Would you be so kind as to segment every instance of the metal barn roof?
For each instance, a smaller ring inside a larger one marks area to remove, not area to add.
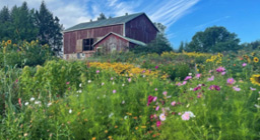
[[[131,20],[145,13],[137,13],[135,14],[128,15],[112,18],[110,18],[102,20],[88,22],[84,23],[79,23],[81,24],[76,25],[65,30],[64,32],[74,31],[77,30],[93,28],[106,26],[113,25],[122,24],[126,23]]]

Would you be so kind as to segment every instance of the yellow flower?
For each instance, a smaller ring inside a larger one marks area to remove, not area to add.
[[[7,44],[11,44],[12,42],[13,41],[9,40],[8,39]]]
[[[250,79],[251,83],[256,85],[260,86],[260,74],[255,74],[257,75],[253,75]]]
[[[93,137],[92,140],[96,140],[96,137]]]
[[[259,62],[259,59],[256,57],[254,57],[254,62],[257,63]]]

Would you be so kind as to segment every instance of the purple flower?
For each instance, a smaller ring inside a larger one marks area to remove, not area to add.
[[[113,94],[117,93],[116,92],[116,90],[113,90]]]
[[[98,69],[96,72],[97,74],[101,72],[99,71]]]
[[[160,66],[155,66],[155,69],[158,69],[159,67]]]
[[[193,78],[191,77],[193,76],[187,76],[184,80],[186,81]]]
[[[227,73],[225,72],[221,72],[221,75],[225,75]]]
[[[185,85],[187,82],[188,81],[183,81],[182,85]]]
[[[208,78],[208,81],[213,81],[214,80],[214,76],[210,76],[212,77]]]
[[[243,63],[242,65],[244,68],[247,64],[248,63]]]
[[[158,111],[160,107],[158,105],[156,108],[156,111]]]
[[[128,82],[131,82],[131,78],[130,79],[129,77]]]
[[[232,78],[228,78],[227,81],[228,84],[234,84],[235,82],[236,81]]]
[[[241,89],[239,87],[235,86],[232,88],[236,91],[240,91]]]
[[[250,89],[253,91],[257,89],[255,88],[250,87]]]
[[[225,68],[220,66],[221,67],[219,67],[215,70],[218,72],[224,72],[225,70]]]
[[[161,123],[161,121],[157,121],[156,124],[157,127],[160,127]]]
[[[220,87],[216,85],[212,85],[208,88],[211,90],[215,90],[219,91],[220,89]]]

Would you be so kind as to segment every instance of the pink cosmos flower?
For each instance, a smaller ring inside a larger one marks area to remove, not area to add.
[[[176,104],[176,102],[174,101],[170,103],[172,104],[170,105],[175,106]]]
[[[160,107],[158,105],[155,110],[158,111]]]
[[[156,124],[157,127],[160,127],[161,123],[161,121],[157,121]]]
[[[182,118],[182,120],[189,120],[190,118],[190,114],[186,112],[181,116]]]
[[[66,82],[67,85],[71,83],[70,82]]]
[[[156,89],[155,87],[155,91],[158,91],[157,87]]]
[[[227,73],[225,72],[221,72],[221,75],[225,75]]]
[[[212,77],[208,78],[208,81],[213,81],[214,80],[214,76],[210,76]]]
[[[215,90],[219,91],[220,89],[220,87],[216,85],[212,85],[208,88],[211,90]]]
[[[190,111],[186,111],[182,116],[182,120],[189,120],[191,116],[192,117],[195,117],[195,115]]]
[[[113,80],[115,78],[111,77],[110,80]]]
[[[167,91],[164,91],[163,94],[165,97],[167,95]]]
[[[197,90],[201,89],[201,86],[197,86],[199,87],[195,87],[193,90],[193,91],[197,91]]]
[[[240,91],[241,89],[239,87],[235,86],[232,88],[236,91]]]
[[[116,90],[113,90],[113,94],[117,93],[116,92]]]
[[[243,63],[242,65],[243,67],[247,66],[247,63]]]
[[[213,72],[213,70],[209,70],[209,73]]]
[[[227,81],[227,83],[232,85],[233,83],[234,85],[235,81],[233,78],[228,78]]]
[[[202,97],[202,93],[198,93],[197,98],[201,98]]]
[[[159,114],[161,115],[159,116],[161,121],[165,121],[166,119],[166,118],[165,114],[161,113],[163,114]]]
[[[179,82],[175,85],[179,86],[183,85]]]
[[[149,106],[152,101],[153,101],[155,97],[154,97],[150,95],[148,97],[147,106]],[[156,96],[156,98],[157,98],[157,97]]]
[[[131,82],[131,78],[130,79],[129,77],[128,82]]]
[[[197,75],[196,73],[196,78],[198,78],[198,80],[201,76],[202,75],[198,73]]]
[[[153,99],[153,101],[154,103],[157,99],[156,95]]]
[[[155,69],[158,69],[159,67],[160,66],[155,66]]]
[[[186,76],[186,78],[184,80],[186,81],[193,78],[191,77],[193,76]]]
[[[97,70],[96,72],[97,74],[100,73],[100,70]]]
[[[225,68],[220,66],[221,67],[219,67],[215,70],[218,72],[224,72],[225,70]]]
[[[185,85],[187,82],[188,81],[183,81],[182,85]]]

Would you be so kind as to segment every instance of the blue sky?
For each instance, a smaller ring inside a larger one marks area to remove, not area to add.
[[[96,19],[101,12],[105,13],[105,15],[114,17],[124,15],[126,12],[130,14],[140,12],[145,12],[153,22],[160,22],[167,26],[166,34],[171,43],[174,48],[178,48],[181,41],[190,41],[192,37],[196,32],[205,30],[208,27],[215,26],[224,26],[231,32],[235,32],[241,40],[241,43],[254,41],[260,38],[260,0],[149,0],[151,1],[145,0],[45,0],[46,5],[54,15],[59,17],[65,28],[67,28],[79,23],[88,21],[91,19]],[[24,0],[0,0],[0,8],[5,5],[10,8],[14,5],[20,5]],[[26,0],[30,8],[38,9],[42,0]]]

